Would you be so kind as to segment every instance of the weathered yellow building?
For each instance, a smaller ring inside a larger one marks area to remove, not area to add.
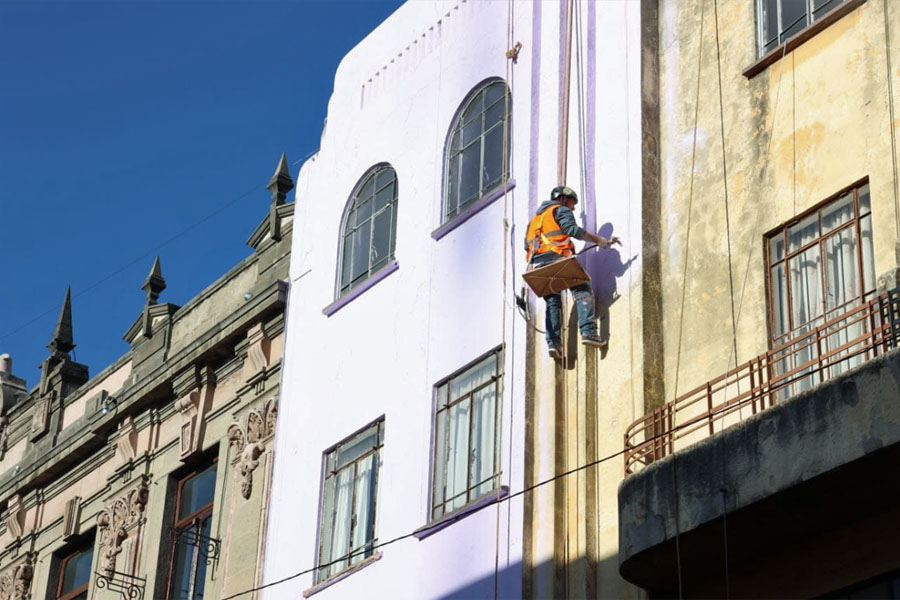
[[[655,29],[658,33],[658,112],[645,112],[644,124],[658,116],[658,180],[656,193],[645,184],[644,215],[658,232],[658,269],[644,269],[644,281],[660,289],[658,319],[644,323],[656,328],[659,388],[644,390],[645,415],[626,432],[626,478],[619,491],[621,573],[654,596],[715,597],[846,597],[858,592],[883,597],[899,582],[900,554],[883,540],[896,538],[900,514],[881,500],[897,494],[885,470],[895,463],[900,441],[895,346],[896,323],[889,292],[897,286],[900,225],[897,89],[900,84],[900,5],[892,1],[840,0],[806,2],[691,0],[659,3]]]
[[[0,360],[2,412],[0,419],[0,599],[150,598],[218,598],[253,587],[260,579],[272,457],[271,444],[277,414],[293,205],[284,201],[293,186],[284,155],[268,186],[273,196],[269,212],[247,241],[254,252],[182,307],[156,301],[165,286],[158,258],[143,286],[148,298],[140,315],[124,335],[132,350],[93,377],[69,355],[74,346],[72,305],[67,293],[37,387],[27,390],[25,381],[14,375],[8,354]]]

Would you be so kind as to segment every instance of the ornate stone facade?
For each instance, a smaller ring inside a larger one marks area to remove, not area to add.
[[[235,423],[230,426],[227,433],[228,439],[238,463],[238,469],[242,477],[241,488],[241,495],[248,500],[252,494],[253,474],[259,463],[258,459],[265,449],[264,439],[274,433],[277,416],[277,398],[273,398],[267,402],[263,408],[254,410],[249,413],[245,423]]]
[[[145,508],[149,497],[148,484],[148,479],[145,475],[136,487],[114,501],[98,514],[97,519],[99,541],[99,550],[98,569],[110,578],[116,569],[116,559],[122,550],[122,543],[129,536],[130,530],[143,524]]]
[[[34,565],[35,553],[27,553],[22,563],[14,567],[8,569],[0,575],[0,600],[29,600],[31,596],[31,584],[34,572]]]

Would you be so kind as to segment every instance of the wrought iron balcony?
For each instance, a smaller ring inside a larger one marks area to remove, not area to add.
[[[881,295],[828,320],[653,410],[631,424],[624,433],[625,475],[631,474],[643,466],[689,446],[807,389],[849,370],[898,345],[900,341],[900,288]]]

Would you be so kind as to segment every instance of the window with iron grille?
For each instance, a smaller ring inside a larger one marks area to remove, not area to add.
[[[330,579],[374,554],[374,547],[377,542],[375,526],[377,489],[385,422],[381,419],[327,451],[324,456],[324,474],[323,478],[318,557],[317,584]]]
[[[449,222],[475,202],[502,184],[504,179],[508,178],[509,120],[507,110],[510,106],[509,90],[503,80],[492,80],[477,87],[463,104],[453,122],[448,137],[445,155],[445,173],[443,222]]]
[[[434,462],[431,519],[437,520],[496,490],[500,484],[500,422],[499,413],[502,400],[503,372],[503,348],[498,348],[436,386]]]
[[[202,541],[210,539],[216,480],[216,463],[194,471],[178,480],[172,541],[173,545],[170,561],[169,578],[167,587],[169,600],[200,600],[204,598],[208,552],[207,545]]]
[[[874,296],[875,290],[871,205],[868,183],[863,183],[806,213],[767,236],[768,287],[770,322],[770,346],[776,350],[792,340],[809,338],[784,351],[785,358],[776,365],[783,372],[799,369],[802,375],[808,365],[827,355],[844,354],[851,357],[831,369],[833,375],[864,360],[848,343],[862,335],[868,324],[864,321],[843,323],[838,317]]]
[[[367,280],[370,276],[389,263],[394,256],[396,232],[398,190],[395,170],[389,165],[379,165],[370,170],[356,187],[345,212],[340,254],[341,260],[339,283],[337,297],[342,296]]]
[[[94,539],[92,538],[59,560],[56,576],[58,583],[55,594],[51,596],[57,600],[87,600],[89,583],[92,574],[91,567],[93,559],[93,553]]]
[[[844,0],[757,0],[758,21],[759,55],[762,56],[770,52],[844,2]]]

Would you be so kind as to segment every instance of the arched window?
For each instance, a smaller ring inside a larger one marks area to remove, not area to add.
[[[450,221],[476,201],[501,184],[508,175],[508,152],[509,145],[507,108],[508,88],[502,80],[492,80],[482,84],[472,92],[459,111],[451,127],[445,154],[445,173],[443,222]],[[504,153],[504,141],[508,150]]]
[[[341,264],[338,291],[338,297],[342,296],[365,281],[374,273],[388,264],[394,255],[396,231],[397,193],[397,178],[393,168],[387,164],[374,167],[362,179],[355,189],[345,213],[341,245]]]

